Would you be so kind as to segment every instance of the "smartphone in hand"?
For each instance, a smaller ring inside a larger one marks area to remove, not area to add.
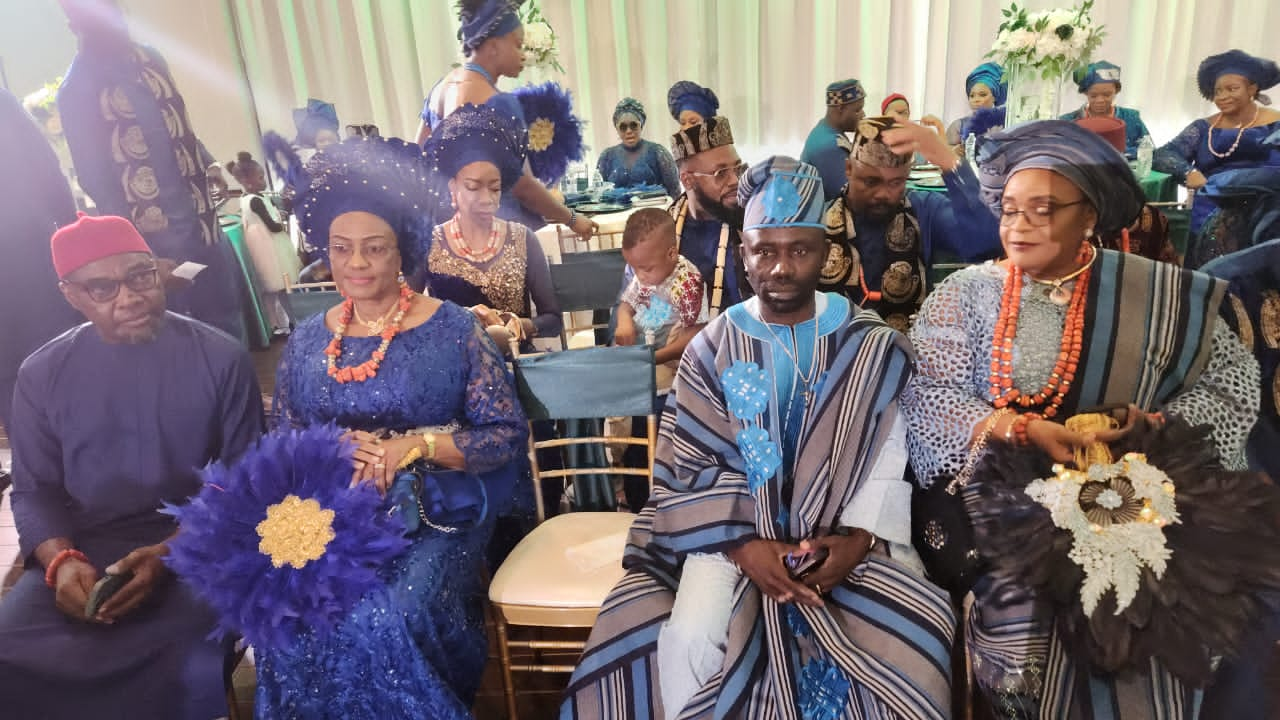
[[[798,581],[819,568],[825,561],[829,555],[829,550],[825,547],[819,546],[808,550],[789,553],[784,557],[784,564],[791,578]]]
[[[119,574],[108,574],[99,579],[90,592],[87,601],[85,611],[85,618],[90,621],[95,617],[103,604],[130,581],[134,576],[134,572],[130,571]]]

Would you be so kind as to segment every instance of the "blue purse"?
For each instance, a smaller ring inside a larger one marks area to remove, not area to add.
[[[398,514],[404,524],[406,535],[417,533],[425,526],[439,532],[450,533],[472,529],[484,523],[488,513],[488,497],[484,481],[477,475],[461,470],[443,469],[418,461],[398,472],[387,494],[388,513]]]

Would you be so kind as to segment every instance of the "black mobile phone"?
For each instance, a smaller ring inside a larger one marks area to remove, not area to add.
[[[85,610],[85,618],[90,620],[94,618],[103,604],[130,581],[134,576],[132,570],[124,573],[104,575],[94,586],[89,594]]]
[[[829,555],[829,550],[825,547],[819,546],[810,550],[788,553],[784,558],[784,563],[792,580],[799,580],[816,570],[823,564]]]

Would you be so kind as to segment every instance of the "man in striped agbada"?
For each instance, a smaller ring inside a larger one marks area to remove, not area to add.
[[[954,613],[945,592],[928,582],[910,543],[910,486],[902,479],[907,457],[897,398],[913,370],[907,340],[870,312],[858,311],[841,295],[816,292],[826,249],[821,179],[815,167],[777,156],[750,169],[739,183],[739,199],[745,210],[742,256],[755,297],[729,309],[692,340],[683,358],[660,429],[653,496],[633,526],[625,559],[626,576],[607,598],[568,690],[561,718],[766,718],[834,720],[838,718],[950,718],[949,682]],[[803,565],[806,552],[824,559]]]

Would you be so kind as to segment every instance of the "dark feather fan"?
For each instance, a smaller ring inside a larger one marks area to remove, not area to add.
[[[1055,607],[1058,631],[1076,656],[1086,657],[1100,671],[1115,672],[1158,659],[1169,671],[1187,683],[1201,688],[1213,677],[1212,657],[1233,655],[1259,612],[1258,595],[1280,588],[1280,490],[1260,473],[1227,471],[1221,466],[1207,426],[1193,427],[1174,418],[1158,429],[1132,433],[1115,448],[1116,453],[1141,452],[1173,482],[1179,522],[1164,527],[1165,540],[1172,553],[1162,578],[1144,567],[1136,598],[1118,615],[1115,589],[1106,592],[1090,617],[1085,615],[1080,593],[1084,572],[1068,555],[1074,542],[1071,533],[1055,526],[1048,510],[1025,493],[1029,481],[1054,475],[1048,459],[1038,450],[1000,448],[988,455],[975,477],[976,489],[988,512],[974,525],[976,545],[1003,586],[1030,589]]]

